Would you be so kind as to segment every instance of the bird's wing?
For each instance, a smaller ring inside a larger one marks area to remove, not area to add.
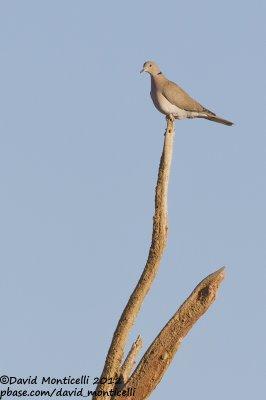
[[[215,114],[205,108],[195,100],[188,95],[184,90],[175,83],[167,80],[167,81],[164,85],[162,91],[162,93],[167,100],[172,104],[182,109],[182,110],[200,112],[207,112],[212,115],[216,115]]]

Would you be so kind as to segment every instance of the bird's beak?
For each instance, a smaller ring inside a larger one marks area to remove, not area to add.
[[[145,71],[144,67],[140,72],[141,73],[145,72]]]

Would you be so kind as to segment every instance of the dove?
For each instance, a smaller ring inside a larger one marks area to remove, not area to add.
[[[167,79],[165,75],[161,71],[158,65],[153,61],[148,61],[144,63],[143,68],[139,73],[145,72],[149,73],[151,78],[151,90],[150,94],[155,107],[159,111],[167,116],[172,116],[176,119],[197,118],[202,118],[229,126],[233,125],[233,123],[216,115],[216,114],[203,106],[194,99],[179,86],[175,83]]]

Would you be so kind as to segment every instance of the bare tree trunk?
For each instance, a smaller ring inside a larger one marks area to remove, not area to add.
[[[122,363],[125,346],[130,332],[144,300],[155,278],[166,245],[168,231],[167,202],[170,170],[173,150],[174,128],[174,120],[171,116],[167,118],[167,127],[164,140],[164,144],[159,167],[157,183],[155,191],[155,211],[153,219],[153,226],[152,239],[147,261],[143,272],[121,316],[113,336],[101,377],[110,378],[123,377],[123,386],[107,383],[100,383],[97,388],[97,396],[92,397],[95,400],[98,395],[105,397],[104,391],[117,390],[127,390],[133,387],[136,392],[127,398],[136,400],[145,399],[152,391],[158,383],[174,355],[181,341],[196,321],[207,309],[214,300],[219,284],[223,278],[223,269],[219,270],[202,281],[187,300],[163,329],[144,356],[133,374],[129,377],[137,353],[142,344],[139,336],[123,365]]]
[[[196,322],[207,310],[214,301],[220,284],[224,277],[224,268],[222,268],[206,277],[194,290],[188,298],[161,331],[142,358],[139,364],[126,384],[122,389],[128,393],[133,393],[127,397],[128,400],[143,400],[147,398],[155,388],[162,378],[184,338]],[[115,397],[116,400],[120,397]]]

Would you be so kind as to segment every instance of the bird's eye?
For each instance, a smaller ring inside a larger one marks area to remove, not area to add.
[[[151,65],[150,63],[149,67],[153,66]]]

